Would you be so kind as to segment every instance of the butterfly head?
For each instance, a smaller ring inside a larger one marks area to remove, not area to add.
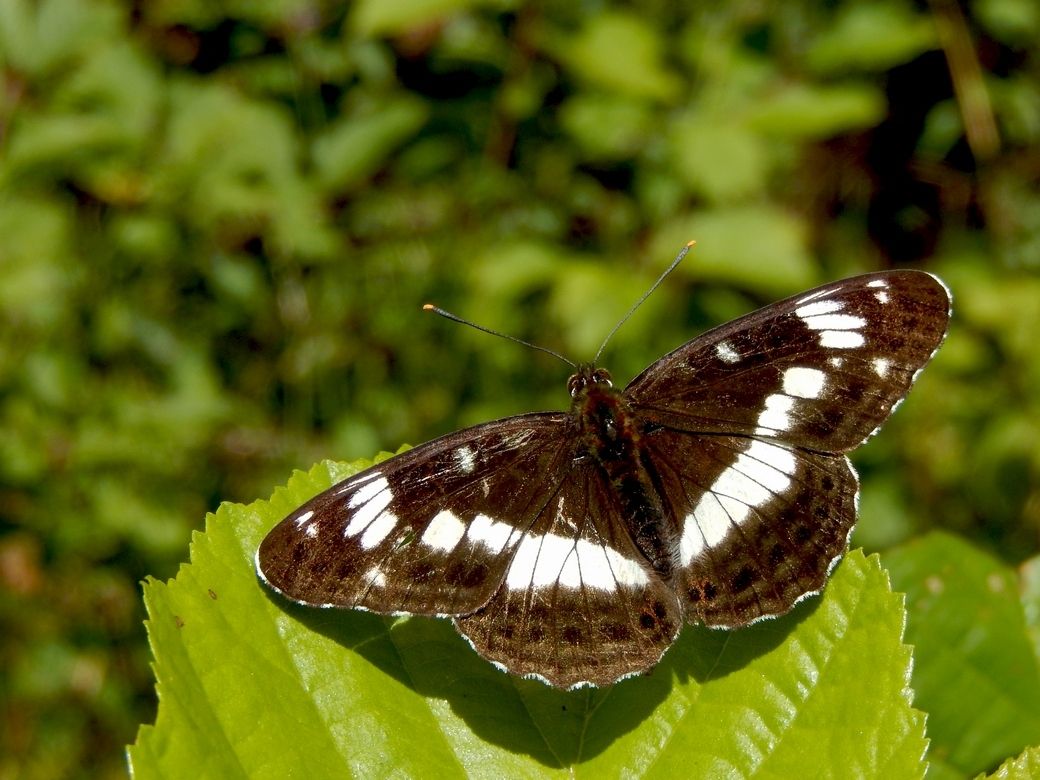
[[[568,391],[572,399],[576,399],[588,393],[589,389],[594,386],[602,388],[612,388],[612,379],[610,373],[605,369],[596,367],[592,364],[583,364],[578,367],[578,371],[568,379]]]

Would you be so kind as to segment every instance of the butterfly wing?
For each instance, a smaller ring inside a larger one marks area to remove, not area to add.
[[[501,587],[487,604],[472,615],[455,618],[456,626],[480,654],[516,675],[536,675],[557,686],[606,685],[653,667],[676,637],[684,620],[674,590],[649,568],[628,534],[617,495],[604,475],[593,463],[575,464],[548,502],[528,533],[515,551]]]
[[[571,418],[563,413],[542,413],[514,417],[469,428],[426,443],[349,478],[307,502],[277,525],[262,542],[257,553],[257,571],[268,584],[292,600],[309,605],[357,607],[380,613],[450,615],[471,613],[492,598],[506,574],[510,559],[568,471],[572,453]]]
[[[418,447],[345,480],[304,504],[272,530],[258,549],[257,567],[262,579],[285,596],[309,605],[358,607],[381,613],[456,615],[456,627],[482,655],[517,674],[535,674],[558,686],[571,687],[584,683],[607,684],[654,666],[682,626],[682,613],[674,592],[646,566],[625,528],[617,498],[605,476],[590,462],[576,461],[572,417],[560,413],[518,416],[464,430]]]
[[[928,273],[904,270],[867,274],[829,284],[766,307],[710,331],[659,359],[631,382],[624,392],[628,401],[647,423],[693,432],[741,434],[776,438],[794,445],[823,452],[846,452],[861,444],[889,416],[944,339],[950,314],[950,295],[943,283]]]
[[[701,436],[660,428],[643,437],[644,450],[653,466],[665,510],[675,521],[680,533],[673,584],[688,620],[723,627],[743,626],[758,619],[785,613],[800,599],[821,590],[834,563],[843,553],[856,518],[858,480],[845,455],[811,452],[763,439],[727,435]]]

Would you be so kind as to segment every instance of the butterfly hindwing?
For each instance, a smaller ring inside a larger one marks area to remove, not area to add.
[[[459,431],[420,446],[347,479],[307,502],[273,529],[258,548],[257,569],[271,586],[293,600],[310,605],[358,607],[381,613],[403,612],[430,615],[466,614],[480,607],[494,594],[527,527],[539,516],[548,497],[562,478],[573,446],[564,432],[571,422],[565,413],[543,413],[510,418]]]
[[[798,600],[821,589],[833,564],[844,553],[856,516],[858,481],[846,456],[809,452],[766,440],[733,436],[699,436],[660,428],[643,438],[670,514],[679,526],[678,554],[672,583],[690,623],[734,627],[787,612]]]
[[[730,433],[778,438],[791,445],[827,452],[847,452],[862,443],[887,418],[944,339],[949,317],[950,300],[948,291],[939,279],[920,271],[892,271],[857,276],[788,298],[714,329],[666,355],[635,378],[624,391],[627,399],[646,421],[697,433]]]
[[[456,618],[456,625],[480,654],[516,674],[537,675],[558,686],[571,687],[581,684],[605,685],[651,668],[675,639],[682,625],[682,612],[673,590],[650,569],[627,533],[617,497],[592,463],[575,465],[517,549],[502,587],[482,609],[469,616]]]

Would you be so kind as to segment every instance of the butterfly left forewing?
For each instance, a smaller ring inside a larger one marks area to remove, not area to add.
[[[776,438],[799,446],[827,452],[849,452],[875,431],[904,397],[919,372],[937,350],[946,333],[950,312],[950,293],[938,278],[920,271],[889,271],[848,278],[781,301],[707,332],[652,364],[626,387],[625,396],[648,423],[702,433],[732,433]]]
[[[674,640],[682,626],[682,613],[674,591],[650,569],[626,532],[618,499],[604,475],[591,463],[574,465],[514,553],[509,569],[496,595],[475,614],[456,618],[456,626],[480,654],[515,674],[536,676],[565,689],[586,684],[605,685],[652,668]]]
[[[561,412],[514,417],[466,429],[419,446],[341,482],[300,507],[270,532],[257,551],[257,569],[265,581],[288,598],[308,605],[356,607],[382,613],[450,615],[472,612],[490,599],[503,579],[510,559],[530,523],[538,517],[570,460],[569,417]]]

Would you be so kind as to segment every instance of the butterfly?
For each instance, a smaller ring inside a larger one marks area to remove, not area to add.
[[[847,546],[857,513],[858,478],[846,454],[864,442],[891,414],[944,340],[951,312],[950,292],[938,278],[922,271],[893,270],[844,279],[780,301],[711,330],[663,356],[619,391],[605,369],[582,364],[569,379],[570,410],[508,417],[448,434],[362,471],[313,498],[280,522],[260,544],[255,565],[262,581],[287,598],[306,605],[353,608],[388,614],[448,616],[479,654],[504,670],[564,688],[610,684],[654,667],[687,622],[731,629],[785,613],[803,598],[819,592]]]

